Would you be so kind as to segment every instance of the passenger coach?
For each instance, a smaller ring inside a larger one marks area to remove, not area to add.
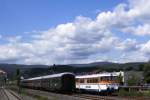
[[[32,78],[22,80],[21,82],[21,86],[24,87],[38,89],[48,90],[50,91],[65,92],[70,92],[75,91],[75,75],[71,73],[68,72],[64,73],[56,74],[44,76]]]

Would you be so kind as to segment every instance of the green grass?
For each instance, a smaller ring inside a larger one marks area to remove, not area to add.
[[[123,89],[120,89],[118,93],[118,96],[124,96],[135,97],[139,96],[138,97],[144,96],[144,94],[142,92],[134,91],[129,92]]]
[[[29,96],[34,98],[38,100],[48,100],[48,98],[46,97],[35,94],[33,94],[27,93],[29,92],[25,90],[27,89],[21,88],[20,93],[21,94]],[[10,89],[18,93],[18,86],[17,88],[15,87],[11,87]]]
[[[140,91],[142,92],[138,91],[133,91],[129,92],[123,89],[120,89],[118,93],[118,96],[123,96],[136,97],[150,97],[150,90],[146,91]]]
[[[144,91],[143,94],[144,96],[149,97],[150,97],[150,90],[146,91]]]
[[[36,95],[32,96],[38,100],[48,100],[48,98],[43,96]]]
[[[29,96],[34,98],[38,100],[48,100],[48,98],[46,97],[34,94],[29,94],[27,91],[23,90],[22,89],[21,94]]]

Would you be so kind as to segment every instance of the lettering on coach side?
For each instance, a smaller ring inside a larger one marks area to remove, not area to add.
[[[87,86],[84,88],[91,88],[91,86]]]

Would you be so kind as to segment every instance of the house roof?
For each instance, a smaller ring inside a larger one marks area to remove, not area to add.
[[[7,73],[2,70],[0,70],[0,74],[5,74]]]

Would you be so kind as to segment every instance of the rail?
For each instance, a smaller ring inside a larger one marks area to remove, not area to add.
[[[13,92],[9,90],[9,94],[10,93],[16,98],[18,99],[16,100],[23,100],[19,97]]]
[[[15,99],[16,100],[23,100],[16,95],[16,94],[9,90],[2,89],[3,92],[7,99],[8,100],[12,100],[12,98],[10,98],[10,96],[11,94]],[[9,94],[10,92],[10,95],[8,95]],[[6,93],[6,91],[7,91],[7,92]]]
[[[2,89],[3,92],[7,99],[7,100],[11,100],[4,89]]]

